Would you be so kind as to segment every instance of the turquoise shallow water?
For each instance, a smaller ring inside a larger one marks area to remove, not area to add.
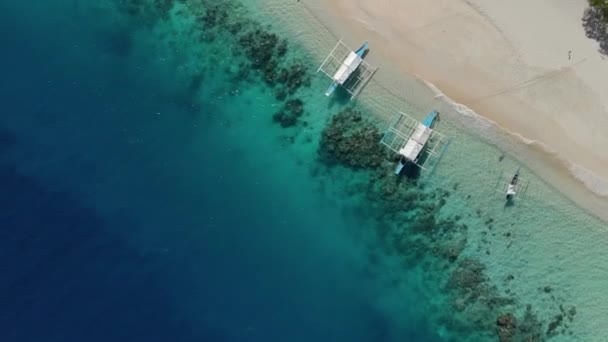
[[[527,146],[510,138],[487,123],[431,91],[422,92],[413,80],[397,80],[384,74],[380,64],[380,71],[358,99],[359,103],[371,110],[371,115],[385,124],[390,114],[402,109],[421,119],[430,109],[440,110],[444,119],[438,129],[451,138],[450,146],[435,174],[425,183],[450,191],[453,195],[441,211],[439,217],[459,216],[468,227],[466,247],[462,253],[485,263],[493,285],[508,297],[516,297],[520,315],[525,317],[526,304],[531,304],[543,322],[545,332],[563,317],[560,312],[568,310],[568,302],[578,309],[573,323],[551,339],[602,341],[607,331],[600,320],[608,311],[608,305],[603,299],[603,284],[608,278],[606,267],[606,224],[594,218],[567,200],[553,187],[524,167],[524,177],[530,183],[525,201],[518,201],[514,207],[505,207],[501,196],[495,192],[496,183],[502,172],[511,172],[534,157]],[[303,6],[295,6],[283,1],[268,0],[264,2],[279,27],[283,27],[308,47],[308,51],[320,61],[338,38],[349,33],[338,31],[331,33]],[[475,309],[466,309],[469,318],[475,316]]]
[[[507,209],[491,188],[497,170],[515,168],[516,162],[509,157],[499,163],[500,152],[464,130],[441,104],[435,104],[446,116],[439,127],[453,141],[435,173],[416,182],[396,181],[392,174],[393,164],[376,144],[383,117],[377,113],[406,108],[421,118],[423,112],[372,84],[354,104],[340,94],[328,99],[323,94],[328,79],[316,76],[316,48],[324,47],[324,33],[299,6],[259,7],[257,2],[213,1],[105,1],[93,4],[84,2],[4,5],[2,31],[14,52],[5,56],[4,100],[8,115],[2,115],[2,169],[12,194],[23,194],[23,201],[8,201],[11,220],[4,241],[43,241],[42,247],[10,249],[13,268],[44,263],[46,254],[56,256],[50,268],[64,273],[45,273],[34,267],[11,273],[14,283],[29,286],[7,288],[15,314],[0,321],[12,341],[152,340],[203,341],[370,341],[497,340],[497,317],[511,312],[517,320],[513,336],[592,341],[602,336],[601,315],[608,306],[601,300],[592,301],[606,279],[603,225],[570,204],[532,175],[529,201]],[[32,223],[24,219],[32,212],[73,212],[77,214]],[[28,329],[33,313],[56,316],[41,331]],[[296,17],[311,27],[295,33],[280,20]],[[42,298],[57,295],[58,301],[21,305],[34,294]],[[353,161],[328,152],[328,146],[350,149]],[[89,273],[75,272],[91,265],[98,265]],[[48,201],[36,201],[43,188]],[[61,303],[71,303],[68,310],[61,310]],[[476,158],[463,158],[463,149]]]

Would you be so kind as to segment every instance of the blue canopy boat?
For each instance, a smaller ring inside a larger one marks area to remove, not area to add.
[[[406,164],[410,162],[417,164],[419,159],[426,144],[433,130],[432,129],[438,118],[438,111],[431,111],[422,122],[418,124],[414,131],[405,144],[399,151],[401,157],[395,169],[395,174],[399,175]]]

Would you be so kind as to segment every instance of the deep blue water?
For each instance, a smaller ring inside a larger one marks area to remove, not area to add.
[[[231,110],[229,105],[191,108],[175,97],[168,73],[125,62],[131,42],[102,18],[84,16],[78,2],[51,1],[41,5],[18,2],[0,4],[0,72],[0,257],[0,341],[389,341],[395,336],[395,320],[405,325],[398,333],[401,340],[429,340],[417,318],[408,317],[406,306],[400,317],[391,317],[374,303],[384,290],[363,272],[363,258],[350,241],[332,241],[340,236],[314,232],[319,228],[330,229],[344,224],[340,215],[324,217],[314,209],[311,200],[290,201],[285,192],[302,190],[268,174],[243,174],[226,155],[222,136],[192,125],[201,112],[209,115]]]

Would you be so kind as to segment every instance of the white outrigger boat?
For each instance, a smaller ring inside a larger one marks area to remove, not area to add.
[[[400,159],[395,169],[395,174],[399,175],[404,167],[409,162],[417,164],[424,148],[432,132],[432,128],[438,117],[438,112],[432,110],[422,122],[418,124],[414,131],[405,144],[399,151]]]
[[[513,199],[513,197],[517,195],[517,188],[519,177],[520,168],[518,168],[510,183],[508,184],[506,194],[506,199],[509,201]]]
[[[353,51],[340,40],[332,50],[317,71],[323,72],[332,79],[332,83],[328,88],[325,95],[330,96],[336,90],[338,86],[341,86],[351,94],[351,99],[355,97],[362,89],[377,69],[372,68],[362,59],[369,49],[368,42],[364,42],[357,50]]]
[[[527,180],[523,179],[520,175],[521,168],[519,166],[513,175],[507,174],[503,172],[497,183],[496,191],[502,194],[506,197],[507,204],[512,204],[516,198],[524,198],[526,194],[528,186]]]
[[[395,120],[390,124],[382,138],[381,143],[399,155],[399,160],[395,168],[395,174],[400,175],[405,166],[409,163],[415,165],[424,171],[432,171],[439,161],[448,144],[447,138],[433,128],[439,118],[439,113],[436,111],[431,111],[421,123],[403,112],[398,112]]]
[[[365,53],[369,50],[368,42],[364,42],[362,46],[355,51],[351,51],[343,61],[341,65],[332,77],[333,83],[330,85],[325,94],[326,96],[330,96],[335,90],[339,85],[343,85],[348,79],[357,69],[363,61],[363,57]]]

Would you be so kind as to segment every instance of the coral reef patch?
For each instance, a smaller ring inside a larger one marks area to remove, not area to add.
[[[566,310],[559,303],[560,313],[543,323],[530,305],[522,306],[514,296],[501,294],[494,280],[488,276],[485,265],[481,259],[465,254],[468,238],[469,228],[460,215],[448,215],[444,208],[450,204],[450,191],[426,185],[414,179],[399,179],[392,173],[395,159],[378,143],[382,135],[373,121],[366,117],[360,109],[350,107],[334,115],[323,130],[319,151],[320,163],[328,168],[345,167],[354,175],[363,173],[365,181],[345,185],[347,193],[363,193],[362,200],[354,210],[370,219],[375,234],[388,252],[398,256],[407,270],[422,266],[431,279],[430,283],[449,296],[452,307],[438,309],[437,321],[451,331],[477,338],[497,338],[501,341],[542,341],[558,334],[570,334],[565,321],[571,322],[576,312],[574,308]],[[493,218],[484,218],[480,210],[475,214],[477,225],[491,230],[496,223]],[[516,280],[511,276],[507,283],[511,283]]]

